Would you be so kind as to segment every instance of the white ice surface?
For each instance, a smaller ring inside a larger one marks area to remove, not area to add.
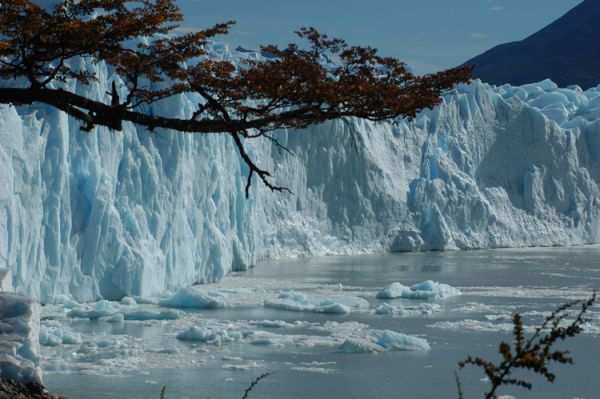
[[[327,297],[321,296],[310,296],[301,292],[289,291],[285,291],[280,293],[277,299],[269,300],[265,301],[264,306],[271,308],[295,311],[304,312],[326,313],[335,314],[349,314],[355,311],[365,311],[369,309],[369,304],[365,299],[357,297],[336,293]]]
[[[37,303],[29,298],[5,292],[0,292],[0,377],[12,379],[24,383],[32,381],[41,382],[41,376],[39,350],[39,307]]]
[[[392,305],[387,303],[383,303],[383,304],[375,308],[372,312],[378,315],[400,316],[417,315],[431,315],[441,311],[441,307],[437,304],[423,303],[416,306],[412,306]]]
[[[39,338],[39,344],[46,346],[73,345],[82,343],[82,338],[80,334],[72,331],[68,328],[61,325],[55,321],[50,320],[42,323],[40,327]]]
[[[153,134],[127,123],[119,134],[100,128],[83,133],[78,122],[47,106],[14,107],[0,104],[0,241],[0,267],[11,267],[10,287],[48,303],[64,296],[81,301],[159,295],[199,283],[216,282],[232,270],[243,270],[260,259],[380,251],[413,251],[586,244],[600,242],[600,89],[562,89],[547,81],[535,85],[491,87],[479,82],[457,87],[436,109],[422,112],[414,121],[390,125],[354,120],[351,128],[341,122],[328,122],[303,132],[281,131],[275,135],[294,155],[278,151],[269,140],[248,142],[250,154],[261,166],[273,172],[275,183],[288,187],[295,195],[272,193],[256,181],[247,200],[243,195],[248,171],[227,135],[198,135],[159,130]],[[81,64],[100,79],[89,86],[66,84],[72,91],[109,102],[110,84],[120,81],[105,64]],[[154,114],[188,118],[199,98],[184,94],[152,106]],[[209,48],[213,57],[225,59],[256,58],[256,54],[230,52],[225,45]],[[351,144],[355,137],[359,152]]]
[[[298,351],[316,349],[321,353],[376,353],[388,351],[417,351],[430,350],[426,338],[407,335],[399,331],[380,330],[362,322],[351,321],[346,314],[330,314],[327,321],[313,322],[305,321],[303,313],[321,312],[320,308],[334,302],[345,306],[368,317],[374,310],[365,297],[374,300],[375,292],[357,287],[345,286],[341,292],[338,284],[331,285],[239,276],[225,278],[219,283],[194,287],[185,290],[186,295],[173,294],[162,299],[147,298],[134,304],[126,304],[104,300],[71,308],[68,303],[47,305],[43,307],[44,313],[41,338],[45,372],[65,372],[74,371],[94,374],[109,375],[159,368],[182,367],[199,367],[216,361],[214,356],[242,348],[246,345],[280,351]],[[271,314],[269,303],[279,303],[288,300],[299,306],[278,306],[276,311],[289,311],[297,321],[286,321],[275,319],[239,320],[220,317],[222,312],[264,309]],[[243,371],[265,366],[264,362],[244,359],[238,356],[222,356],[220,368]],[[220,298],[223,307],[199,313],[195,307],[185,308],[181,304],[192,304],[189,298],[196,298],[198,292]],[[138,338],[130,335],[109,333],[126,324],[137,324],[153,332]],[[294,364],[298,371],[330,374],[336,369],[323,364]],[[406,307],[412,317],[425,317],[422,305],[437,309],[435,304],[421,304]],[[82,334],[74,334],[74,326],[79,326],[90,318],[97,327]],[[177,309],[167,308],[164,300],[176,296],[180,299],[171,303]]]
[[[399,333],[389,330],[385,330],[378,333],[378,337],[377,344],[387,350],[414,351],[427,351],[432,349],[426,339]]]
[[[442,304],[401,299],[385,304],[375,298],[377,292],[367,288],[345,286],[339,292],[339,285],[254,277],[246,275],[235,275],[214,284],[192,287],[196,292],[211,293],[220,300],[224,307],[216,309],[173,309],[158,305],[158,298],[147,298],[128,305],[118,302],[102,302],[71,308],[68,303],[43,306],[42,331],[51,332],[55,342],[49,341],[42,348],[44,371],[61,373],[78,372],[95,375],[118,375],[147,372],[153,369],[216,367],[242,372],[262,368],[280,367],[260,357],[247,358],[250,353],[287,353],[292,354],[313,352],[345,357],[347,353],[376,355],[383,352],[439,350],[442,342],[435,338],[441,330],[477,333],[512,332],[512,324],[509,318],[517,309],[523,314],[528,335],[547,312],[523,303],[516,307],[513,302],[485,304],[486,293],[511,298],[515,287],[461,288],[465,296]],[[313,310],[300,312],[290,308],[269,309],[265,303],[291,299],[296,303],[309,304],[322,298],[335,298],[340,303],[348,304],[357,299],[370,300],[369,305],[358,313],[349,315],[331,314],[324,317],[312,314]],[[81,340],[61,340],[89,321],[68,316],[74,309],[82,313],[116,308],[117,313],[92,321],[79,336]],[[289,369],[300,372],[335,373],[337,368],[330,364],[302,364],[290,356]],[[425,319],[422,335],[412,330],[410,335],[403,332],[403,320],[384,320],[385,315]],[[544,303],[558,292],[555,288],[520,287],[521,297],[542,299]],[[600,331],[600,312],[596,306],[589,315],[593,318],[585,328],[585,334],[599,335]],[[128,326],[137,333],[143,328],[144,333],[134,336],[115,332]],[[570,296],[586,293],[586,287],[569,289]],[[246,311],[257,315],[257,320],[231,318],[245,315]],[[166,312],[174,312],[178,319],[164,317]],[[151,315],[132,319],[128,315]],[[274,316],[269,319],[262,318],[267,314]],[[390,332],[389,321],[395,325]],[[519,302],[518,296],[511,299]]]
[[[10,269],[6,268],[0,268],[0,292],[8,292],[12,291],[13,288],[11,283],[12,279],[10,276]]]
[[[222,300],[223,296],[218,293],[212,292],[205,292],[195,287],[191,287],[189,288],[179,289],[176,293],[169,297],[159,301],[160,306],[184,308],[207,309],[215,309],[225,307],[225,305]]]
[[[460,290],[445,284],[429,280],[421,283],[415,284],[409,287],[402,285],[401,283],[395,282],[385,287],[377,294],[377,298],[384,299],[393,299],[397,298],[412,299],[433,299],[437,300],[460,295]]]

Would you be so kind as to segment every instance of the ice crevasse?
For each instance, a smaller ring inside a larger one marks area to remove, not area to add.
[[[153,133],[128,123],[120,133],[97,127],[88,133],[81,131],[79,122],[48,106],[17,107],[0,104],[0,268],[9,268],[8,288],[48,303],[67,296],[79,301],[153,295],[196,284],[216,281],[232,270],[242,270],[262,259],[382,251],[413,251],[586,244],[600,242],[600,87],[583,92],[577,87],[559,89],[550,81],[519,87],[492,87],[477,81],[448,93],[440,106],[420,113],[415,120],[379,125],[356,119],[349,125],[335,120],[301,131],[281,130],[276,136],[293,154],[283,152],[266,140],[248,141],[249,153],[261,166],[273,172],[275,181],[295,193],[273,193],[255,180],[248,199],[243,195],[248,170],[227,135],[198,135],[159,130]],[[108,89],[116,76],[102,63],[83,67],[96,70],[100,81],[89,86],[70,85],[70,90],[109,102]],[[164,115],[190,117],[198,98],[183,94],[155,105],[148,111]],[[215,45],[212,55],[223,58],[250,57]],[[351,129],[359,145],[353,147]]]

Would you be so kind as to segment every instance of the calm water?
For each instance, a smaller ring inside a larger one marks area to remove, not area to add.
[[[600,286],[600,246],[583,248],[507,250],[416,254],[398,254],[310,259],[262,263],[250,271],[231,278],[254,278],[258,281],[285,281],[304,285],[339,284],[363,290],[373,308],[384,302],[374,298],[373,293],[391,282],[398,281],[406,285],[426,280],[438,281],[460,288],[464,295],[440,301],[441,311],[428,316],[414,315],[403,317],[382,316],[369,313],[354,313],[348,316],[292,312],[255,306],[220,310],[202,310],[202,317],[229,320],[281,320],[291,322],[298,320],[321,323],[331,320],[339,322],[358,321],[376,329],[386,329],[427,338],[432,348],[429,352],[388,352],[380,354],[345,354],[332,349],[287,346],[277,347],[235,344],[218,347],[178,341],[169,333],[176,329],[177,321],[156,323],[133,322],[115,323],[80,321],[69,322],[70,327],[84,336],[91,334],[130,337],[145,346],[178,348],[177,354],[164,354],[168,368],[158,368],[142,355],[135,355],[140,361],[132,369],[130,364],[121,372],[112,359],[104,377],[98,368],[91,371],[79,366],[58,371],[54,366],[45,375],[44,380],[49,389],[75,399],[100,398],[159,398],[162,385],[166,385],[166,398],[241,398],[244,390],[253,378],[267,371],[275,373],[261,382],[249,396],[259,398],[370,398],[457,398],[453,374],[458,361],[470,354],[497,361],[497,345],[501,339],[511,340],[507,317],[516,310],[525,314],[526,323],[535,324],[541,320],[540,312],[547,311],[570,299],[584,297]],[[553,385],[533,377],[534,391],[508,390],[500,392],[520,398],[599,398],[600,376],[600,336],[588,333],[567,342],[576,363],[572,366],[552,367],[559,376]],[[461,373],[467,398],[481,398],[486,385],[480,370],[468,369]],[[68,347],[44,349],[47,357],[62,356],[68,365],[69,356],[82,348]],[[255,364],[256,368],[237,370],[229,367],[232,363]],[[599,308],[595,306],[593,328],[599,332]],[[123,345],[124,365],[132,356]],[[196,353],[203,359],[196,364],[190,361]],[[389,302],[407,304],[402,300]]]

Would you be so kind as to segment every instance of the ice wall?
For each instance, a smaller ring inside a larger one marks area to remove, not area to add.
[[[0,291],[0,378],[11,379],[23,383],[35,382],[41,384],[41,376],[39,350],[39,333],[40,325],[38,304],[33,300],[20,295]]]
[[[193,284],[215,281],[231,270],[241,270],[265,258],[374,251],[404,251],[585,244],[600,242],[600,90],[559,89],[550,82],[520,87],[493,88],[476,81],[449,94],[439,108],[421,113],[415,121],[376,125],[361,120],[327,123],[302,131],[280,131],[277,136],[295,155],[284,154],[265,140],[251,143],[251,155],[295,194],[272,193],[255,180],[249,201],[243,197],[247,169],[227,136],[184,134],[161,130],[152,133],[128,124],[121,133],[99,128],[85,134],[77,121],[44,105],[18,108],[0,104],[0,268],[9,267],[14,290],[49,302],[68,294],[78,300],[154,294]],[[101,83],[71,89],[106,101],[113,75],[101,64],[84,68],[96,68]],[[180,96],[155,106],[151,112],[189,117],[195,98]]]

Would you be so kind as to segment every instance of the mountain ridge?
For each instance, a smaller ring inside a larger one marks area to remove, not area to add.
[[[596,86],[600,83],[600,36],[600,0],[585,0],[552,23],[521,41],[511,42],[499,45],[462,64],[475,66],[474,76],[485,82],[498,85],[507,83],[517,85],[539,82],[545,79],[550,79],[562,87],[578,85],[585,89]]]

